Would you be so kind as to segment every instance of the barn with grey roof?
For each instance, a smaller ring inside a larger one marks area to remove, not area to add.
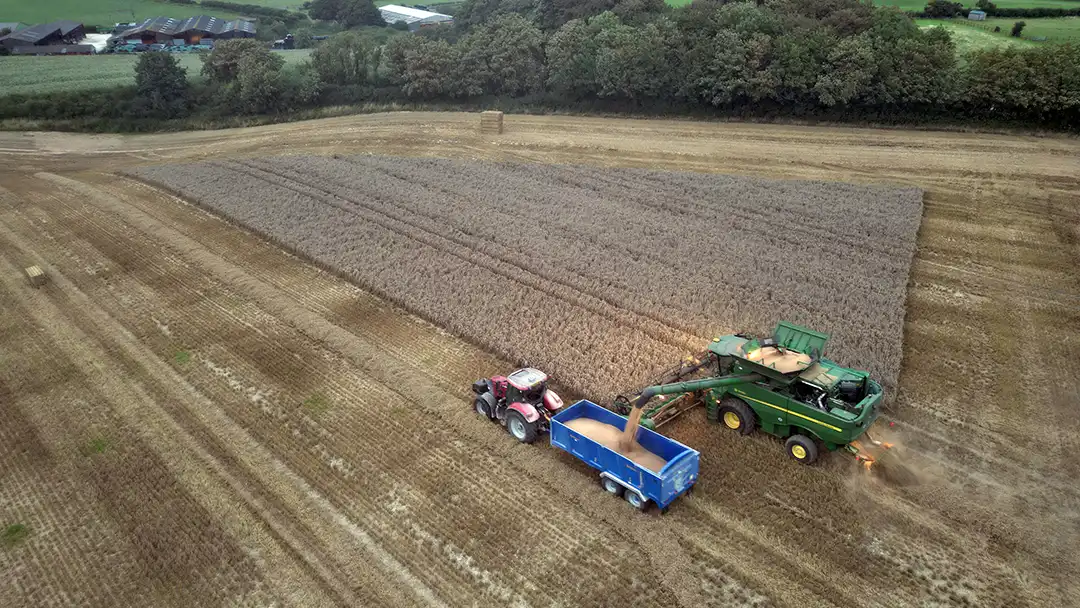
[[[256,30],[253,22],[244,20],[235,20],[231,21],[211,16],[200,15],[182,19],[159,17],[145,20],[134,27],[119,33],[118,38],[131,42],[140,42],[146,44],[158,43],[199,44],[209,40],[241,38],[255,38]]]

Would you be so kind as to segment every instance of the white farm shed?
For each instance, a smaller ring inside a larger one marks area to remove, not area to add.
[[[421,28],[441,24],[452,24],[453,20],[452,16],[404,6],[394,5],[386,5],[378,8],[382,16],[389,25],[398,22],[405,22],[408,26],[410,31],[415,31]]]

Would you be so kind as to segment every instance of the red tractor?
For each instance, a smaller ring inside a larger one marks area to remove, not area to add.
[[[474,407],[477,413],[493,421],[499,421],[513,437],[524,443],[532,443],[540,432],[548,432],[551,417],[563,407],[563,400],[547,386],[548,376],[535,368],[522,368],[508,375],[478,380],[472,386],[475,396]]]

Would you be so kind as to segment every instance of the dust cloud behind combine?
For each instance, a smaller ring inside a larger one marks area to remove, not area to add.
[[[5,607],[52,605],[263,606],[635,605],[640,606],[1080,606],[1077,392],[1080,381],[1079,250],[1067,227],[1080,225],[1080,143],[1067,139],[920,132],[548,117],[508,117],[502,136],[477,135],[475,114],[390,114],[229,131],[129,137],[0,132],[0,413],[0,570],[6,574]],[[935,474],[903,488],[861,476],[856,464],[833,454],[818,467],[799,467],[785,458],[780,442],[764,436],[737,438],[691,411],[662,430],[702,453],[700,485],[662,516],[639,514],[603,493],[592,470],[554,449],[523,446],[470,412],[469,385],[477,378],[505,372],[508,363],[152,186],[115,173],[137,166],[218,158],[257,163],[286,144],[312,154],[349,153],[668,169],[786,178],[901,184],[927,192],[907,294],[900,384],[888,413],[910,466]],[[33,263],[50,272],[51,284],[33,290],[18,273]]]

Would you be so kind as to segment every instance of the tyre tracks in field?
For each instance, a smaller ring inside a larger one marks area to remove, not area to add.
[[[535,489],[520,489],[516,488],[517,484],[513,483],[513,475],[500,482],[499,478],[504,475],[497,475],[492,481],[494,485],[489,485],[484,488],[476,488],[475,492],[480,495],[484,495],[489,499],[495,499],[502,494],[504,497],[509,495],[505,493],[509,490],[504,490],[500,493],[496,488],[501,485],[505,488],[515,487],[517,493],[523,493],[527,496],[530,496],[537,502],[543,501],[543,488]],[[475,585],[476,581],[460,579],[456,582],[451,582],[448,578],[447,580],[435,581],[438,585],[442,593],[452,593],[452,589],[465,589],[470,588],[475,589]],[[606,563],[607,567],[602,567],[600,571],[606,571],[614,573],[620,571],[620,565],[623,559],[613,556],[599,563],[594,560],[592,566],[581,565],[586,570],[594,570],[602,563]],[[476,427],[475,420],[465,411],[469,408],[462,407],[460,412],[455,412],[458,417],[465,417],[469,418],[468,426],[477,430],[477,435],[483,435],[484,431],[490,432],[490,427]],[[239,285],[243,285],[244,290],[266,291],[253,284],[246,283],[240,278],[235,270],[230,270],[229,275],[233,282]],[[435,460],[431,462],[437,466],[430,467],[434,470],[443,470],[444,472],[453,470],[453,462]],[[466,572],[474,572],[470,576],[481,576],[485,580],[492,575],[490,570],[486,575],[484,569],[476,570],[475,566],[470,566],[466,563],[464,566]],[[544,593],[553,593],[560,595],[567,593],[574,586],[560,585],[556,585]],[[187,246],[180,246],[179,249],[185,252],[185,255],[193,255],[198,263],[205,262],[204,256],[191,252]],[[298,309],[291,315],[284,314],[280,308],[274,312],[286,316],[295,321],[306,316]],[[454,556],[459,550],[447,545],[440,541],[441,550],[445,552],[447,551],[450,558],[455,560]],[[579,520],[578,526],[584,525],[585,529],[594,525],[594,524],[576,514],[567,514],[568,517],[572,517]],[[137,227],[141,230],[145,230],[164,238],[162,234],[158,231],[153,230],[147,225],[137,222]],[[320,322],[310,318],[307,323],[309,325],[321,325],[325,329],[337,329],[324,322]],[[254,371],[241,369],[238,366],[237,371],[238,377],[242,377],[251,373],[253,378]],[[102,201],[98,201],[106,210],[117,211],[117,209],[111,209],[113,203],[109,203]],[[280,296],[276,296],[271,293],[267,292],[262,294],[265,298],[276,298],[281,299]],[[545,535],[553,539],[558,538],[561,534],[553,530],[554,534]],[[589,560],[602,559],[603,552],[594,557],[590,557]],[[132,219],[131,214],[125,211],[120,216]],[[356,398],[356,401],[362,403],[363,401],[354,395],[344,395],[349,398]],[[372,385],[367,390],[374,390],[378,391],[381,387]],[[351,351],[356,352],[355,344],[350,341]],[[434,564],[428,564],[427,569],[429,571],[439,569],[430,567]],[[92,196],[94,195],[83,190],[79,194],[88,194]],[[122,234],[118,232],[115,238],[122,238]],[[513,473],[513,469],[507,469],[506,474]],[[353,341],[355,341],[355,336],[347,335]],[[368,346],[363,350],[370,351],[372,347]],[[334,336],[330,336],[330,341],[334,342]],[[417,496],[413,500],[421,500],[421,497]],[[427,405],[426,408],[431,409],[433,405]],[[572,546],[577,543],[569,541]],[[398,377],[400,378],[400,371],[397,371]],[[386,462],[381,466],[389,466]],[[306,325],[302,320],[299,324]],[[459,595],[459,600],[465,598]],[[320,332],[325,336],[327,332]],[[122,228],[117,228],[118,231],[122,231]],[[502,438],[500,434],[495,437]],[[500,472],[497,468],[495,473]],[[379,464],[375,463],[377,469]],[[485,479],[485,483],[492,483],[487,481]],[[467,582],[469,585],[462,585]],[[535,593],[539,592],[539,590],[532,592]],[[99,225],[99,229],[104,228]],[[647,606],[650,602],[646,601]],[[438,410],[439,406],[434,408]],[[511,502],[517,502],[518,499]],[[170,319],[170,323],[174,322]],[[321,333],[317,331],[313,333]],[[625,576],[629,576],[628,572]],[[488,474],[492,473],[489,470]]]
[[[846,597],[839,589],[833,588],[816,575],[809,575],[817,592],[805,591],[801,585],[791,585],[787,588],[779,591],[773,590],[770,594],[775,598],[783,598],[784,602],[794,605],[805,603],[807,598],[814,597],[824,589],[831,589],[827,594],[833,597],[839,596]],[[798,561],[790,561],[782,556],[791,549],[783,543],[771,543],[754,548],[754,553],[766,562],[786,564],[787,568],[781,569],[789,573],[793,569],[803,570],[806,566]],[[462,432],[468,425],[469,433],[462,433],[477,437],[476,443],[480,445],[491,442],[489,437],[487,441],[480,438],[486,428],[492,428],[485,425],[477,427],[475,420],[472,416],[459,416],[454,417],[462,420]],[[739,565],[738,552],[724,551],[718,554],[714,548],[707,552],[711,559],[716,559],[716,555],[724,554],[728,569],[742,573],[749,573],[745,565]],[[686,529],[677,526],[669,529],[669,533],[684,539],[692,539],[696,533],[689,530],[697,530],[696,526],[690,526]],[[199,227],[174,224],[174,228],[187,233],[194,237],[203,238],[205,234],[200,223]],[[131,204],[158,215],[165,214],[164,210],[149,203],[132,200]],[[216,250],[219,255],[226,255],[231,259],[236,259],[242,255],[239,251],[217,250],[223,244],[215,244],[211,248]],[[672,542],[670,538],[665,539],[663,533],[649,535],[650,542],[661,544]],[[709,520],[725,527],[732,526],[735,519],[730,517],[720,520],[713,517]],[[755,586],[768,583],[768,577],[759,577],[747,579],[754,581]],[[689,568],[689,561],[685,558],[677,559],[673,563],[681,563],[683,568]],[[393,344],[385,344],[380,343],[379,347],[384,347],[392,351],[396,349]],[[670,555],[666,558],[653,560],[654,566],[663,563],[664,559],[672,559]],[[339,348],[351,350],[356,348],[340,342]],[[611,520],[613,516],[603,511],[602,520]],[[596,492],[595,488],[588,487],[592,484],[586,483],[586,492]],[[332,337],[327,333],[317,332],[333,342]],[[749,547],[750,540],[746,540],[738,546]],[[605,511],[611,508],[610,503],[599,507]],[[537,494],[536,500],[543,500],[543,491]],[[548,489],[559,493],[560,489],[556,486]],[[176,205],[179,201],[171,200],[166,203]],[[677,550],[674,555],[684,554],[684,550]],[[544,478],[543,485],[547,486],[551,483]],[[498,463],[492,463],[491,468],[498,467]],[[848,601],[854,601],[854,597],[848,597]],[[462,407],[462,413],[468,408]],[[728,539],[724,543],[731,543]],[[554,475],[560,475],[556,471]],[[694,604],[695,600],[689,603]]]
[[[286,549],[334,599],[333,604],[354,605],[363,598],[380,604],[401,605],[402,598],[392,593],[379,599],[378,587],[373,587],[374,595],[367,593],[357,594],[340,574],[336,574],[326,565],[334,563],[307,539],[317,536],[294,515],[298,506],[308,501],[298,494],[292,494],[291,509],[266,483],[280,483],[282,473],[270,478],[258,474],[259,467],[275,460],[242,431],[224,419],[215,405],[203,397],[156,356],[139,343],[138,338],[122,328],[122,324],[100,308],[75,285],[56,272],[55,281],[65,295],[71,297],[71,308],[82,311],[91,319],[80,324],[99,341],[114,343],[128,365],[137,366],[131,371],[151,380],[146,385],[164,392],[159,399],[143,401],[157,404],[159,412],[144,410],[138,414],[140,422],[156,429],[172,429],[159,432],[158,436],[171,435],[184,438],[183,443],[166,448],[158,442],[157,449],[162,454],[188,454],[202,462],[219,476],[244,502],[259,521],[264,523],[282,548]],[[310,592],[304,592],[305,601],[320,603]],[[117,234],[114,241],[123,243],[124,235]],[[287,573],[288,567],[279,567],[274,572]],[[55,231],[59,228],[59,221],[48,227]],[[197,404],[193,407],[179,404],[191,404],[193,399]],[[64,239],[52,237],[62,245]],[[77,245],[73,240],[67,245]]]
[[[258,161],[226,161],[222,167],[269,182],[302,195],[312,197],[345,212],[358,216],[364,221],[371,222],[404,238],[415,241],[559,300],[564,300],[620,326],[676,348],[692,351],[698,343],[703,344],[706,339],[639,312],[622,308],[605,296],[596,294],[508,256],[483,251],[477,247],[475,242],[437,232],[407,217],[400,211],[392,212],[338,193],[303,176],[277,166],[268,169],[260,165]],[[346,206],[336,201],[345,201]]]

